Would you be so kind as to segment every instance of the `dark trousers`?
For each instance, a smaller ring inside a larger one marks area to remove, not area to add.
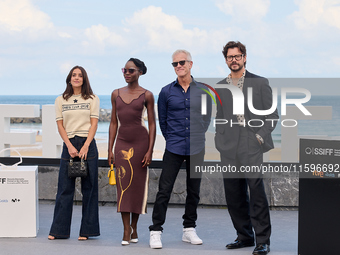
[[[165,150],[163,158],[163,163],[162,172],[159,181],[159,190],[157,194],[156,199],[153,210],[152,218],[153,224],[149,227],[150,231],[163,231],[162,225],[165,223],[167,209],[173,187],[177,176],[181,166],[184,161],[186,161],[186,171],[187,175],[186,180],[187,190],[187,194],[185,206],[185,212],[183,216],[183,224],[184,228],[196,227],[197,213],[197,208],[199,201],[199,197],[201,178],[190,178],[190,161],[197,162],[203,162],[204,156],[204,150],[197,154],[189,156],[178,155]]]
[[[234,178],[226,173],[224,175],[224,186],[226,199],[228,210],[237,233],[237,238],[242,241],[254,241],[254,237],[253,228],[254,230],[256,243],[263,243],[270,244],[271,227],[268,203],[264,187],[263,180],[259,174],[251,173],[244,174],[244,178]],[[236,159],[231,159],[226,156],[221,154],[222,165],[228,165],[235,166],[239,171],[241,166],[260,166],[263,161],[263,154],[262,149],[253,132],[247,128],[240,128],[240,133]],[[250,194],[248,194],[248,186],[249,190]]]
[[[89,237],[90,236],[99,236],[100,234],[99,226],[98,203],[98,152],[94,138],[89,147],[87,156],[88,170],[88,176],[85,178],[81,178],[82,206],[82,215],[81,226],[79,236]],[[58,183],[58,188],[55,205],[53,221],[49,234],[57,238],[68,238],[70,234],[72,214],[73,202],[75,187],[75,178],[69,178],[68,175],[67,164],[70,157],[66,146],[64,143],[60,164]],[[70,139],[71,142],[75,148],[79,151],[86,140],[86,137],[80,137],[76,136]]]

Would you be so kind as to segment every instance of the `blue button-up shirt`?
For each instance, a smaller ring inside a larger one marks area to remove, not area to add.
[[[192,155],[197,154],[203,150],[205,146],[205,133],[207,130],[210,123],[212,103],[210,96],[207,94],[207,111],[206,115],[202,115],[201,111],[202,103],[201,95],[207,93],[201,89],[209,89],[201,83],[195,81],[192,77],[192,81],[186,93],[177,80],[162,88],[158,98],[158,117],[161,130],[166,142],[166,149],[171,152],[180,155]]]

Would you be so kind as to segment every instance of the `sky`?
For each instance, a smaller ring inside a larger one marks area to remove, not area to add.
[[[192,53],[193,61],[192,74],[194,78],[222,78],[230,74],[221,51],[223,47],[229,40],[240,41],[247,46],[247,70],[267,78],[340,78],[340,0],[288,0],[284,1],[258,0],[199,0],[191,1],[133,0],[127,1],[101,0],[0,0],[0,81],[1,95],[57,95],[62,93],[66,87],[65,79],[71,68],[76,65],[82,66],[87,70],[91,85],[97,95],[109,95],[115,89],[126,85],[121,70],[130,57],[140,58],[148,68],[147,73],[139,78],[140,85],[158,95],[161,88],[177,78],[171,64],[171,54],[178,49],[185,49]],[[315,94],[325,94],[340,95],[340,84],[328,85],[303,84]]]

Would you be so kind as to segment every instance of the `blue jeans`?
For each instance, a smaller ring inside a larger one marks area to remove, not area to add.
[[[84,237],[95,236],[100,236],[99,224],[98,203],[98,151],[94,138],[89,147],[87,156],[88,170],[88,176],[85,178],[81,178],[82,204],[82,217],[79,235]],[[58,184],[58,188],[55,205],[53,222],[49,234],[57,238],[69,238],[70,234],[71,221],[72,217],[73,202],[75,187],[75,178],[69,178],[67,164],[70,158],[67,147],[64,142],[62,156],[61,157]],[[87,137],[80,137],[76,136],[70,139],[70,141],[77,150],[79,151],[85,142]]]
[[[203,149],[200,153],[190,156],[178,155],[165,150],[163,158],[163,167],[159,181],[159,188],[154,205],[152,217],[153,225],[149,226],[149,231],[163,231],[162,225],[165,223],[167,209],[173,188],[175,182],[181,166],[184,161],[186,161],[186,170],[187,176],[186,178],[187,194],[185,206],[185,212],[183,216],[183,227],[185,228],[196,227],[197,213],[197,207],[200,199],[199,195],[200,191],[201,178],[191,178],[190,173],[190,161],[202,164],[205,152]]]

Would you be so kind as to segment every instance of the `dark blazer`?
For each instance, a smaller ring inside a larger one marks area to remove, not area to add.
[[[271,108],[272,104],[272,91],[267,79],[256,75],[246,71],[243,88],[244,100],[244,114],[246,123],[251,120],[251,126],[258,126],[254,127],[247,126],[248,130],[252,131],[254,135],[258,134],[263,138],[264,142],[262,145],[264,153],[275,147],[271,136],[271,133],[274,129],[278,121],[266,121],[266,119],[279,119],[277,109],[271,114],[264,116],[256,115],[249,111],[247,90],[249,87],[253,88],[253,105],[256,110],[267,110]],[[233,100],[232,95],[229,89],[215,88],[222,101],[222,106],[218,100],[216,100],[217,104],[217,110],[216,119],[224,119],[229,122],[226,124],[216,124],[215,144],[218,151],[229,158],[235,158],[238,144],[239,131],[241,127],[235,123],[230,128],[230,120],[237,124],[237,119],[236,115],[233,115]],[[226,79],[222,80],[216,84],[227,84]],[[260,121],[252,121],[257,119],[258,120],[262,120],[264,124]]]

